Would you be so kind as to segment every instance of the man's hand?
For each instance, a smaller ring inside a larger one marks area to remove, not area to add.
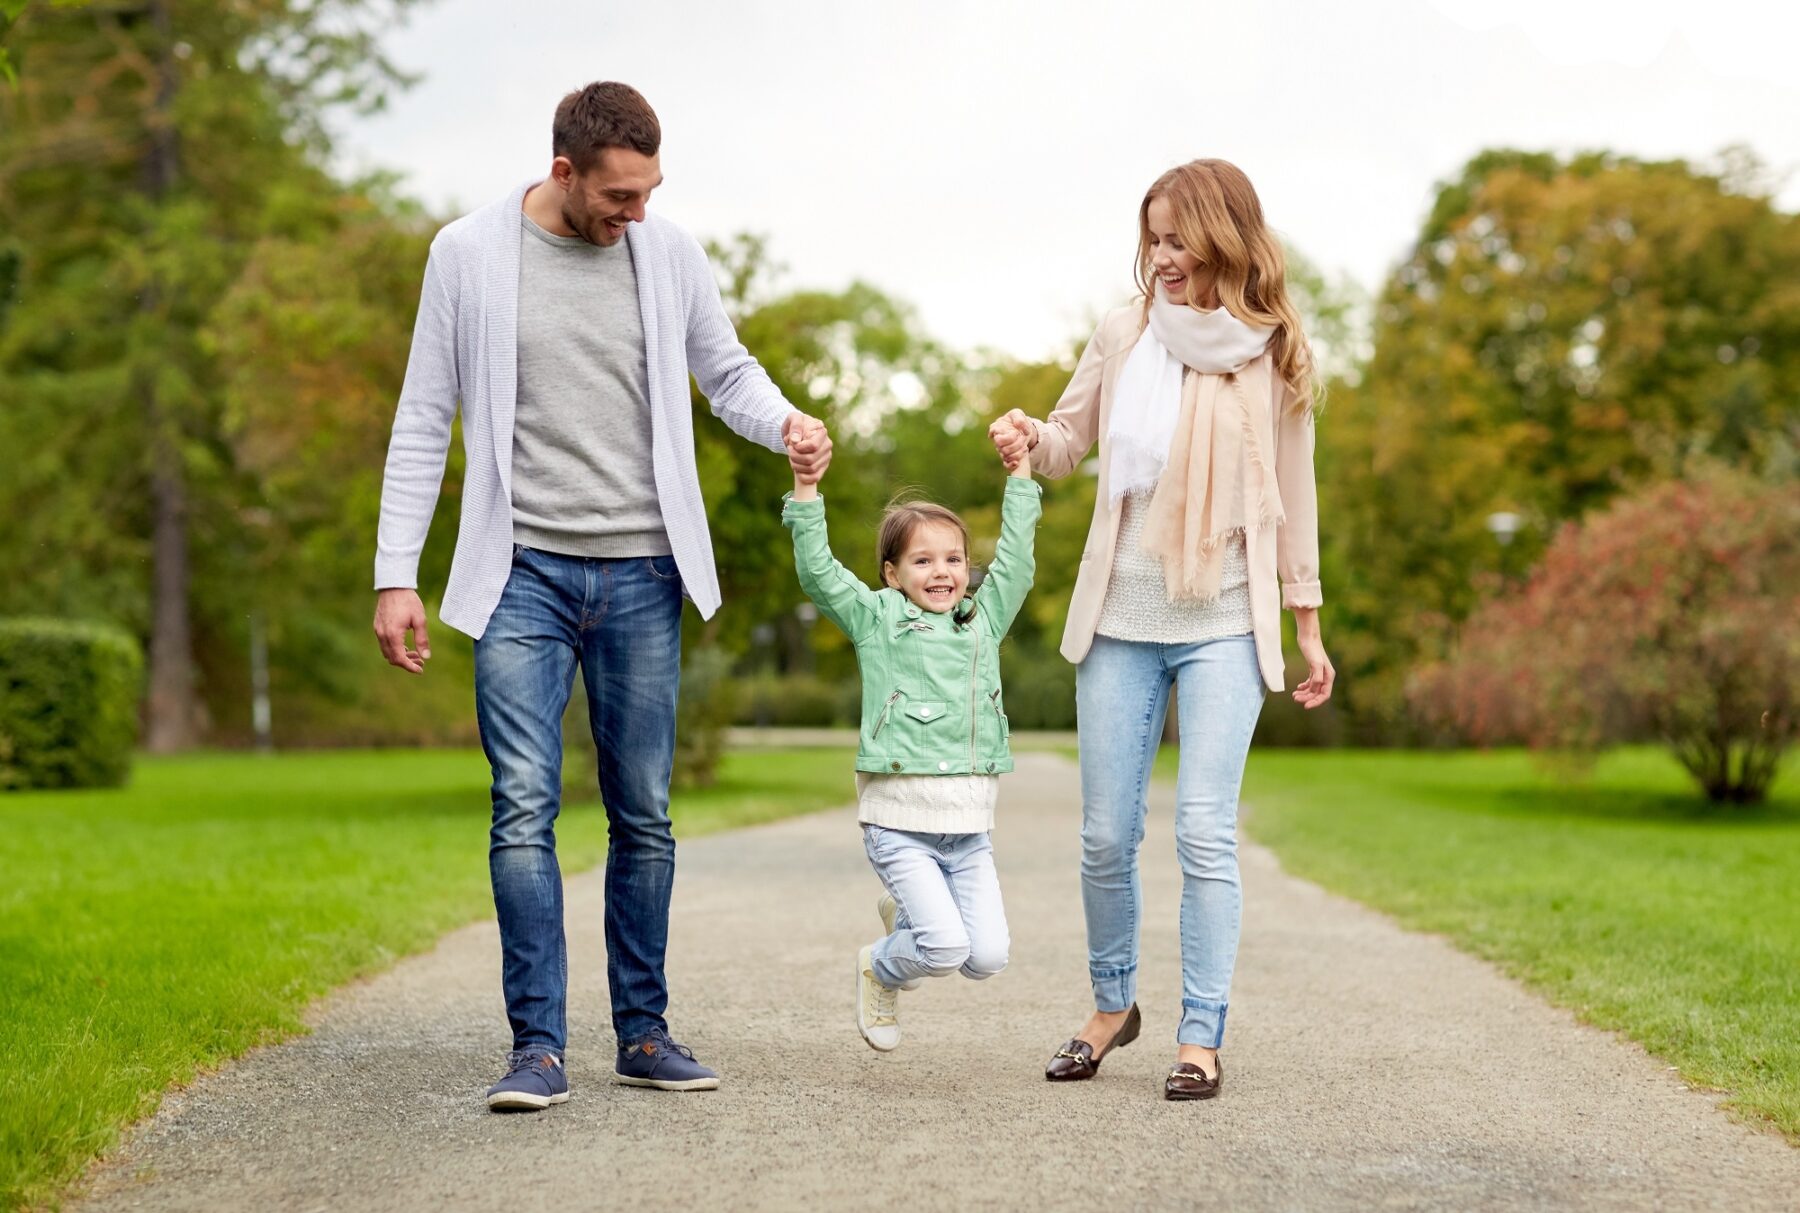
[[[817,419],[797,412],[789,415],[784,423],[782,434],[797,483],[816,485],[824,475],[831,461],[832,443],[824,423]]]
[[[373,627],[383,655],[390,664],[414,674],[422,674],[430,653],[425,611],[416,590],[408,588],[391,588],[379,590]],[[416,650],[406,647],[406,635],[410,630],[417,646]]]
[[[988,434],[1008,471],[1016,469],[1020,459],[1036,446],[1037,433],[1029,418],[1021,410],[1013,409],[991,424]]]

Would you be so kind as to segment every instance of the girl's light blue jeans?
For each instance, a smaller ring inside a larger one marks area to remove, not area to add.
[[[872,966],[877,980],[890,988],[913,988],[921,979],[959,972],[977,981],[996,975],[1007,966],[1009,934],[988,833],[947,834],[907,831],[866,824],[863,828],[867,855],[897,907],[896,931],[874,944]]]
[[[1134,642],[1098,636],[1077,672],[1077,701],[1083,805],[1081,876],[1092,982],[1097,1010],[1124,1011],[1135,1002],[1141,908],[1138,852],[1144,832],[1148,785],[1173,687],[1179,698],[1180,753],[1175,816],[1176,849],[1183,876],[1180,929],[1183,995],[1177,1043],[1218,1048],[1222,1041],[1240,931],[1242,901],[1236,842],[1238,796],[1250,742],[1265,694],[1252,636],[1188,644]]]

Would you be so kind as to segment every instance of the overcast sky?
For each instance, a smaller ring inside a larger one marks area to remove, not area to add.
[[[859,277],[913,304],[928,332],[959,347],[989,346],[1030,358],[1060,350],[1101,311],[1129,297],[1136,203],[1162,169],[1199,155],[1229,158],[1251,175],[1270,220],[1305,256],[1372,289],[1404,252],[1438,183],[1482,148],[1504,145],[1561,151],[1601,147],[1644,156],[1709,159],[1726,144],[1747,143],[1781,176],[1783,206],[1800,205],[1799,12],[1789,5],[1597,0],[1212,3],[1207,0],[857,3],[853,0],[647,0],[629,5],[555,0],[434,0],[384,40],[399,65],[426,77],[380,115],[346,125],[341,139],[345,166],[400,169],[409,192],[446,216],[476,207],[547,170],[551,113],[563,92],[595,79],[624,79],[645,93],[662,120],[665,183],[650,205],[705,238],[749,229],[767,234],[788,286],[837,288]]]

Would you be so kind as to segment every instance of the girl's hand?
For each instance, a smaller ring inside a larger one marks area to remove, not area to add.
[[[988,434],[1003,462],[1009,471],[1015,470],[1017,461],[1024,457],[1035,446],[1037,438],[1036,431],[1029,418],[1021,410],[1013,409],[991,424]]]
[[[1029,450],[1018,455],[1015,461],[1007,464],[1009,476],[1029,479],[1031,474]]]
[[[1309,667],[1309,676],[1294,689],[1293,697],[1303,708],[1310,710],[1321,706],[1330,699],[1335,679],[1335,671],[1323,646],[1317,608],[1300,608],[1295,610],[1297,639],[1301,652]]]

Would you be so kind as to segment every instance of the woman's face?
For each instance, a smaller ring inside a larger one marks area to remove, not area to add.
[[[1211,276],[1204,271],[1197,257],[1185,247],[1175,229],[1173,209],[1165,197],[1158,196],[1151,200],[1147,212],[1151,256],[1153,270],[1169,298],[1177,304],[1191,300],[1203,306],[1211,292]],[[1193,280],[1194,294],[1188,295],[1189,281]]]

